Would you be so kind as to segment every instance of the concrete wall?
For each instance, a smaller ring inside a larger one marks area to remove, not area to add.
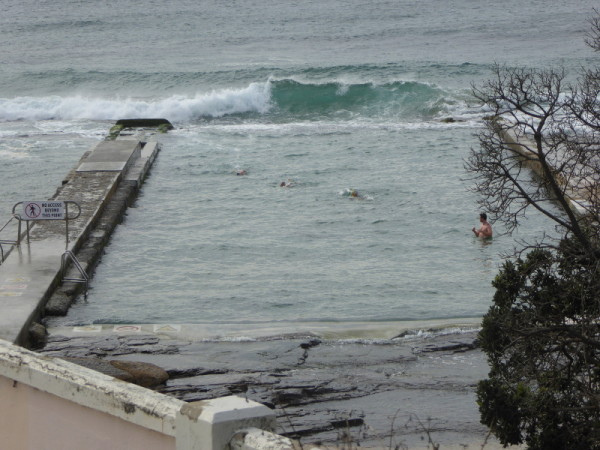
[[[535,172],[539,177],[544,178],[546,176],[536,153],[536,144],[532,137],[526,136],[517,137],[513,130],[504,129],[500,129],[500,135],[504,141],[504,144],[521,159],[522,164]],[[559,173],[554,173],[556,180],[564,191],[566,199],[573,211],[577,214],[585,214],[590,205],[589,202],[590,187],[586,180],[566,179]]]
[[[233,437],[237,435],[238,444],[248,439],[239,439],[239,430],[255,430],[243,432],[243,436],[253,437],[254,444],[246,442],[244,448],[287,448],[283,444],[292,446],[291,441],[267,432],[275,428],[275,413],[261,404],[235,396],[197,402],[187,403],[59,359],[45,357],[0,339],[0,448],[14,450],[26,449],[63,450],[77,449],[204,450],[220,450],[228,448]]]
[[[122,420],[112,415],[77,404],[19,382],[0,376],[0,431],[3,448],[15,450],[28,449],[87,449],[91,450],[143,448],[147,450],[175,450],[175,438]]]

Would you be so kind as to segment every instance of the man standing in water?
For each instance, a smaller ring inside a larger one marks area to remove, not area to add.
[[[478,237],[485,238],[491,238],[493,233],[492,234],[492,229],[491,225],[487,222],[487,217],[486,213],[481,213],[480,216],[480,221],[481,225],[479,229],[477,230],[474,226],[472,230],[474,234]]]

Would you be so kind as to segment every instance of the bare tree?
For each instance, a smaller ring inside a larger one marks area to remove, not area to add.
[[[479,88],[474,88],[474,95],[491,110],[479,138],[479,147],[472,150],[465,164],[474,181],[473,190],[480,195],[480,206],[513,231],[529,209],[533,208],[548,217],[560,232],[560,238],[549,243],[528,245],[518,257],[505,263],[492,284],[496,289],[492,305],[483,320],[480,341],[490,365],[489,377],[478,384],[478,399],[482,420],[503,444],[527,443],[529,449],[600,449],[600,285],[600,69],[584,69],[577,81],[568,84],[565,70],[537,70],[497,66],[493,70],[493,78]],[[600,16],[596,14],[586,43],[600,52]]]
[[[480,194],[480,206],[498,220],[505,223],[509,232],[514,230],[529,208],[536,209],[549,218],[566,234],[571,233],[581,242],[583,248],[591,248],[589,235],[582,229],[598,220],[598,177],[600,173],[597,132],[585,122],[598,123],[598,117],[592,117],[588,111],[595,111],[592,86],[598,88],[599,78],[585,77],[578,90],[565,84],[565,71],[523,69],[503,67],[495,65],[494,78],[485,83],[482,88],[474,88],[474,95],[491,109],[491,114],[479,136],[479,148],[473,149],[465,167],[474,176],[475,184],[473,190]],[[533,179],[530,169],[534,169],[537,179]]]
[[[586,42],[590,47],[597,51],[600,51],[600,14],[598,10],[594,9],[595,14],[590,21],[590,30],[587,37]]]

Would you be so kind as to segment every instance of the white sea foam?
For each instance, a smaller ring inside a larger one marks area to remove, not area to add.
[[[0,150],[0,158],[5,159],[21,159],[30,158],[31,156],[27,151],[7,150]]]
[[[175,95],[163,99],[147,100],[128,98],[109,98],[87,97],[82,95],[65,97],[58,96],[40,97],[17,97],[9,99],[0,99],[0,121],[35,120],[112,120],[124,117],[164,117],[172,121],[188,121],[202,116],[219,117],[230,114],[250,112],[266,113],[270,108],[271,86],[270,81],[261,83],[251,83],[248,87],[237,89],[225,89],[203,93],[199,93],[192,97]]]

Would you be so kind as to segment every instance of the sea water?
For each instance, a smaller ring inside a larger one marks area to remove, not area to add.
[[[561,65],[574,73],[582,65],[598,64],[598,57],[583,43],[595,1],[543,2],[341,0],[313,2],[269,1],[156,1],[126,0],[118,2],[9,0],[0,17],[0,222],[5,223],[15,202],[48,198],[86,150],[102,139],[117,118],[164,117],[176,128],[160,138],[162,148],[139,196],[114,234],[94,275],[87,298],[78,300],[66,317],[50,320],[52,326],[120,323],[193,324],[240,334],[251,327],[257,333],[315,329],[351,336],[376,336],[382,328],[393,335],[400,329],[468,323],[474,326],[490,306],[493,293],[491,283],[504,257],[521,240],[533,240],[553,231],[551,222],[531,212],[515,236],[506,235],[498,222],[492,242],[475,239],[470,229],[478,224],[477,198],[463,166],[487,112],[471,95],[471,88],[489,78],[494,63],[541,68]]]

